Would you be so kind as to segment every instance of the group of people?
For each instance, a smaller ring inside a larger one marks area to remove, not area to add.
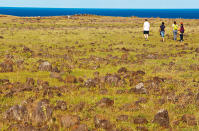
[[[172,24],[173,32],[173,38],[176,42],[178,33],[180,34],[180,41],[183,42],[183,35],[185,31],[182,21],[180,24],[180,27],[178,26],[176,21],[175,20],[173,26]],[[145,40],[148,40],[150,27],[150,24],[147,19],[145,19],[144,26],[143,25],[144,30],[143,34],[144,33]],[[160,34],[162,38],[162,42],[166,41],[165,40],[164,38],[165,36],[165,27],[166,29],[165,24],[163,21],[162,23],[159,30],[160,32]]]

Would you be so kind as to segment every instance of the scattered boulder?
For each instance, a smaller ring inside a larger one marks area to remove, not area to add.
[[[98,83],[98,79],[87,79],[84,85],[89,88],[92,87],[96,87]]]
[[[109,120],[108,120],[104,117],[100,115],[96,115],[94,118],[94,123],[96,128],[102,128],[106,130],[109,130],[113,128],[113,126],[110,122]]]
[[[197,122],[195,116],[191,114],[186,114],[182,116],[181,120],[186,123],[188,124],[186,125],[192,126],[196,126],[197,124]]]
[[[142,94],[147,94],[147,90],[144,86],[144,83],[140,83],[136,85],[135,88],[131,88],[129,91],[129,93],[133,93]]]
[[[65,101],[57,101],[56,104],[55,108],[56,110],[60,110],[64,111],[67,110],[67,105]]]
[[[170,127],[170,123],[169,118],[168,111],[164,109],[160,110],[158,112],[154,117],[154,118],[153,122],[158,124],[163,127],[168,128]]]
[[[197,53],[199,53],[199,48],[196,48],[195,51]]]
[[[42,62],[39,66],[38,69],[41,71],[52,71],[52,66],[48,61],[44,61],[46,62]]]
[[[120,76],[116,75],[108,74],[105,76],[105,82],[111,86],[118,86],[119,81],[121,80]]]
[[[29,120],[28,119],[28,111],[26,107],[27,106],[21,105],[15,105],[13,106],[5,112],[5,117],[4,115],[5,119],[9,120],[22,121],[24,120],[25,121]]]
[[[98,102],[96,104],[97,106],[102,107],[109,107],[113,105],[114,103],[114,101],[108,98],[103,98]]]
[[[61,119],[61,123],[62,127],[66,128],[70,128],[71,127],[79,124],[80,122],[80,117],[75,115],[64,115],[66,116],[62,116]]]
[[[34,108],[33,111],[32,117],[33,121],[39,124],[46,121],[50,120],[52,117],[53,109],[49,104],[49,100],[45,99],[44,99],[40,101],[39,101]]]

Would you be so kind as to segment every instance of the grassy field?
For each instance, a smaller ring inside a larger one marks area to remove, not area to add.
[[[7,130],[63,130],[81,131],[86,130],[94,131],[113,130],[124,131],[139,130],[160,131],[164,130],[185,131],[192,131],[199,130],[198,124],[199,116],[199,94],[198,96],[199,78],[199,20],[148,18],[151,26],[149,41],[145,41],[142,31],[144,19],[134,17],[130,18],[116,17],[88,16],[73,16],[69,19],[66,17],[26,17],[0,16],[0,60],[1,64],[0,83],[0,130]],[[178,23],[183,22],[185,27],[184,42],[174,41],[171,26],[174,20]],[[169,127],[165,127],[153,121],[155,114],[162,109],[167,110],[169,115]],[[159,27],[163,20],[166,26],[166,31],[165,42],[161,42]],[[141,93],[134,90],[139,83],[143,83],[146,92]],[[97,125],[95,120],[96,116],[103,117],[106,127],[102,124]],[[47,105],[43,106],[41,111],[38,104],[43,99],[48,100]],[[65,102],[66,109],[56,108],[59,101]],[[24,105],[27,109],[16,108],[11,108],[15,105]],[[136,122],[136,118],[142,118],[145,122]],[[110,101],[99,101],[103,98],[109,98]],[[123,119],[119,118],[122,114],[128,118]],[[79,118],[75,124],[73,116]],[[41,67],[45,61],[48,67]],[[33,83],[29,83],[28,79],[32,78]],[[48,108],[53,111],[48,115]],[[38,117],[34,118],[34,111]]]

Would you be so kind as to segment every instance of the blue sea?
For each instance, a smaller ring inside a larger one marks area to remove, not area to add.
[[[66,15],[85,14],[89,14],[105,16],[125,17],[137,16],[138,17],[152,17],[157,18],[155,17],[166,18],[175,18],[194,19],[199,19],[199,9],[109,9],[81,8],[37,8],[19,7],[0,7],[0,14],[10,15],[19,16],[24,16],[28,17],[35,16],[62,16]]]

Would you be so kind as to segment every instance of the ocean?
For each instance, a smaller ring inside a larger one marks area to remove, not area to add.
[[[165,18],[175,18],[194,19],[199,19],[199,9],[109,9],[81,8],[37,8],[19,7],[0,7],[0,14],[8,15],[21,16],[29,17],[36,16],[63,16],[67,15],[84,14],[88,14],[105,16],[124,17],[129,17],[133,16],[142,17],[147,17],[147,18],[151,17],[158,18],[156,17]]]

